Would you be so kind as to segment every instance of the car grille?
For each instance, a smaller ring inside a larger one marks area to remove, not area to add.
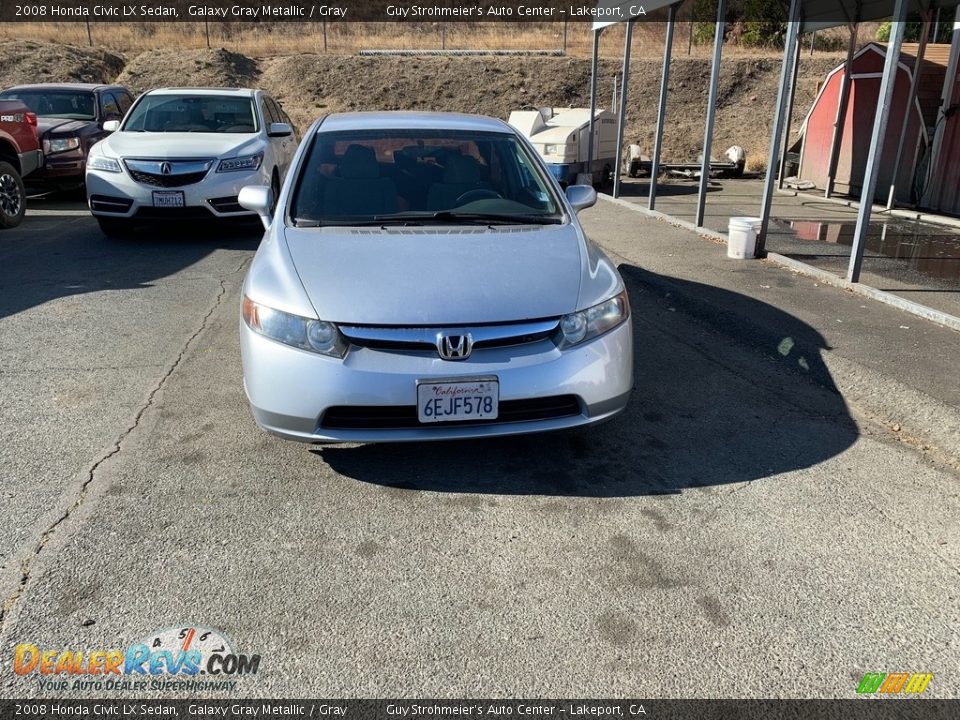
[[[124,164],[131,177],[137,182],[148,186],[162,188],[181,187],[197,183],[204,179],[214,164],[214,160],[206,158],[197,159],[191,158],[182,158],[173,160],[151,159],[136,159],[130,158],[124,160]]]
[[[163,188],[180,187],[200,182],[206,175],[207,171],[176,175],[163,175],[130,170],[130,175],[136,181],[142,184]]]
[[[414,327],[408,328],[394,327],[340,326],[340,330],[353,346],[384,350],[437,352],[437,335],[442,332],[469,333],[473,338],[473,350],[479,349],[505,347],[535,343],[550,337],[558,327],[558,318],[528,322],[455,328],[433,327]]]
[[[135,218],[143,220],[213,220],[216,216],[206,208],[202,207],[192,207],[170,208],[140,207],[135,214]]]
[[[401,429],[433,427],[502,424],[543,420],[573,416],[581,413],[580,403],[573,394],[540,398],[500,401],[498,411],[498,418],[490,420],[472,420],[437,423],[419,423],[416,406],[337,406],[326,409],[320,424],[323,429]]]

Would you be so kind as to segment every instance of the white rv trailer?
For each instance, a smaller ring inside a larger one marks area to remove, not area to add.
[[[590,172],[588,165],[590,108],[542,108],[538,110],[512,111],[507,122],[531,141],[534,147],[544,160],[555,178],[563,185],[571,185],[577,182],[578,175]],[[593,182],[597,185],[605,185],[612,182],[616,159],[617,131],[617,114],[597,108],[594,125],[594,147]]]

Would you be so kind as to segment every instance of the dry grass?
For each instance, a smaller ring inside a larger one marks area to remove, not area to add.
[[[325,29],[322,24],[217,22],[205,23],[107,23],[91,25],[89,36],[86,24],[47,22],[0,25],[0,40],[39,40],[83,46],[90,44],[129,55],[155,49],[196,49],[218,46],[253,58],[304,53],[351,54],[363,49],[565,50],[570,57],[588,57],[591,53],[591,31],[587,23],[331,23]],[[660,57],[666,28],[664,23],[639,23],[635,26],[632,52],[636,58]],[[675,29],[674,50],[675,55],[708,56],[711,45],[690,44],[690,23],[678,22]],[[615,26],[603,31],[600,54],[613,59],[623,54],[624,26]],[[728,44],[725,53],[742,56],[769,55],[769,50],[747,48]],[[864,26],[860,37],[865,40],[872,30]]]

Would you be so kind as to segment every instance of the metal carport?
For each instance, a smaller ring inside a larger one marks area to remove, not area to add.
[[[877,181],[877,164],[885,136],[888,113],[908,14],[919,13],[923,19],[925,37],[935,10],[957,8],[952,36],[951,71],[945,84],[940,113],[945,113],[953,101],[951,96],[960,48],[960,0],[782,0],[785,7],[789,1],[787,33],[760,210],[761,225],[756,251],[763,252],[768,229],[776,170],[782,163],[781,148],[790,111],[791,93],[798,56],[798,39],[802,33],[846,25],[852,28],[859,22],[891,18],[892,22],[880,90],[880,102],[873,126],[847,277],[852,282],[858,282],[863,260],[865,236],[868,228]],[[624,21],[598,21],[593,24],[593,44],[591,78],[591,116],[588,153],[592,165],[600,34],[606,26],[627,22],[621,92],[614,197],[619,197],[623,131],[627,106],[631,33],[632,24],[645,16],[631,16],[631,9],[641,7],[637,0],[599,0],[598,9],[620,8]],[[695,221],[697,227],[703,226],[722,49],[727,0],[717,0],[717,16]],[[681,0],[652,0],[641,5],[646,14],[669,8],[651,174],[648,208],[653,211],[656,200],[656,179],[659,171],[672,45],[673,27]],[[939,136],[934,136],[931,167],[935,167],[941,145]],[[851,31],[849,58],[854,49],[854,36]],[[844,103],[841,97],[838,119],[842,116]],[[831,148],[831,166],[836,149]]]

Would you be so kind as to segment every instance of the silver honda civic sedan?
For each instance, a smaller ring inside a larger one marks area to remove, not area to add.
[[[629,301],[615,265],[586,238],[575,213],[597,202],[590,186],[571,186],[563,192],[526,140],[508,125],[496,119],[458,114],[380,112],[330,115],[314,123],[304,137],[276,203],[268,187],[244,187],[238,202],[259,213],[268,230],[245,279],[242,303],[241,344],[245,392],[260,427],[288,439],[310,442],[414,441],[487,437],[570,428],[608,419],[625,408],[632,386],[633,351]]]

